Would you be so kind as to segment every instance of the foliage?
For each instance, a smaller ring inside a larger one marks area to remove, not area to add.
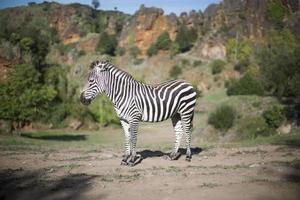
[[[243,77],[238,80],[233,80],[228,86],[227,93],[229,96],[234,95],[263,95],[263,89],[259,81],[250,73],[246,73]]]
[[[171,58],[177,54],[179,53],[179,46],[176,42],[172,42],[174,43],[171,43],[170,48],[170,54]]]
[[[278,106],[279,105],[273,105],[265,111],[264,110],[263,116],[270,128],[277,128],[281,126],[285,121],[286,119],[283,108]]]
[[[182,70],[178,65],[174,65],[174,67],[173,65],[169,73],[169,76],[174,79],[177,79],[180,74],[182,74]]]
[[[211,113],[210,113],[208,121],[208,123],[212,125],[217,129],[221,130],[222,131],[226,131],[232,127],[234,123],[236,116],[236,112],[234,108],[228,105],[223,104],[223,105],[220,106],[216,108],[216,110]]]
[[[300,99],[299,87],[297,87],[300,83],[300,61],[299,54],[300,50],[297,47],[297,42],[296,38],[289,29],[285,29],[279,30],[274,29],[270,31],[269,36],[268,46],[262,48],[257,56],[259,62],[261,79],[265,90],[271,94],[275,95],[279,98],[286,96],[295,97]]]
[[[100,38],[99,42],[97,46],[97,51],[98,51],[102,54],[106,54],[114,56],[117,46],[117,39],[115,35],[110,35],[106,32],[102,32],[100,36]]]
[[[157,54],[158,52],[158,50],[155,44],[151,44],[149,48],[147,50],[147,55],[151,57],[152,56]]]
[[[92,0],[92,4],[95,10],[96,9],[100,6],[100,4],[99,0]]]
[[[267,15],[269,19],[275,26],[279,27],[283,26],[283,22],[284,18],[288,13],[288,8],[284,6],[281,0],[271,0],[273,1],[268,1],[267,6]]]
[[[166,31],[160,34],[155,43],[151,44],[147,51],[147,55],[150,56],[156,55],[158,52],[158,50],[169,50],[171,45],[171,40],[168,32]]]
[[[90,106],[90,111],[92,114],[96,121],[103,125],[107,125],[112,123],[117,124],[119,123],[119,119],[117,116],[112,103],[105,95],[100,95],[102,96],[97,97]]]
[[[202,94],[203,96],[201,89],[200,91],[196,83],[193,83],[192,85],[194,89],[194,90],[196,93],[196,98],[202,97]]]
[[[262,116],[257,116],[253,117],[247,117],[242,120],[241,121],[238,126],[238,131],[240,140],[241,139],[254,139],[259,136],[266,136],[270,135],[274,133],[274,131],[268,127],[268,125],[265,120]]]
[[[135,45],[131,46],[129,49],[129,53],[132,58],[136,59],[140,53],[140,49]]]
[[[241,60],[237,63],[234,65],[234,70],[235,70],[241,73],[245,73],[248,69],[250,64],[250,62],[247,58],[246,60]]]
[[[53,87],[40,84],[40,74],[32,65],[26,64],[19,65],[15,65],[13,69],[10,72],[9,77],[5,82],[1,82],[0,89],[0,118],[20,123],[29,122],[27,121],[37,120],[47,114],[46,112],[48,108],[49,104],[56,96],[56,92]]]
[[[212,70],[212,74],[217,74],[222,72],[226,63],[222,60],[218,59],[216,60],[214,60],[211,64],[211,66],[210,66]]]
[[[178,32],[176,36],[175,42],[177,43],[179,48],[179,52],[184,52],[189,51],[197,39],[198,35],[197,34],[197,30],[193,29],[190,29],[190,30],[186,27],[187,26],[182,24],[179,28]]]
[[[197,67],[201,65],[202,64],[202,60],[195,60],[193,63],[193,67]]]
[[[252,48],[249,42],[246,40],[239,41],[235,38],[231,38],[227,41],[226,46],[226,54],[229,61],[246,60],[249,58],[252,53]]]

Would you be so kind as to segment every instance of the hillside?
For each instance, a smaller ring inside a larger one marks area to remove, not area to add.
[[[128,15],[116,10],[112,11],[95,10],[88,6],[77,4],[64,5],[46,2],[39,4],[31,3],[25,6],[0,10],[0,76],[3,102],[11,102],[9,93],[18,96],[20,91],[30,88],[22,82],[24,76],[32,77],[32,90],[19,101],[14,102],[19,107],[6,104],[2,105],[1,126],[17,129],[48,128],[69,127],[73,129],[97,129],[101,125],[118,123],[112,107],[105,97],[100,97],[88,108],[80,105],[78,100],[80,91],[84,84],[89,64],[96,59],[108,58],[117,66],[132,74],[136,79],[149,83],[156,83],[169,79],[182,78],[190,81],[202,96],[197,107],[197,111],[202,122],[195,122],[197,131],[206,130],[210,133],[214,132],[207,123],[208,116],[221,102],[229,104],[235,103],[250,112],[253,116],[240,116],[241,124],[251,117],[266,110],[268,102],[275,102],[282,107],[283,98],[292,99],[292,115],[290,124],[295,124],[295,116],[298,116],[296,107],[299,100],[300,92],[297,88],[300,75],[296,64],[300,38],[300,13],[298,0],[224,0],[219,4],[211,4],[203,11],[193,10],[182,13],[178,16],[174,14],[166,15],[162,9],[141,5],[134,15]],[[268,68],[272,73],[285,74],[281,77],[271,76],[264,67],[271,65],[275,68]],[[273,64],[287,60],[291,61],[278,66]],[[244,79],[246,87],[237,81]],[[235,132],[242,127],[234,127],[231,131]],[[16,80],[20,80],[20,85],[11,83]],[[285,65],[292,66],[286,69],[279,68]],[[277,62],[274,58],[286,57]],[[20,71],[14,66],[21,64]],[[251,95],[241,98],[237,95]],[[257,103],[258,107],[248,106]],[[285,83],[284,87],[276,83]],[[33,103],[32,99],[36,99],[44,95]],[[271,99],[265,96],[277,97]],[[27,101],[32,103],[22,105]],[[28,73],[21,70],[28,69]],[[11,81],[9,77],[16,78]],[[270,61],[263,58],[270,58]],[[10,75],[10,71],[15,71]]]

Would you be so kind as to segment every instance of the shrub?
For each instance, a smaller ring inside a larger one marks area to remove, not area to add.
[[[119,123],[119,119],[117,116],[112,103],[105,95],[101,95],[94,100],[90,106],[90,111],[96,121],[103,125],[107,125],[113,123],[117,124]]]
[[[135,60],[140,53],[140,49],[135,45],[134,45],[129,48],[129,52],[130,56],[134,58]]]
[[[235,118],[236,118],[236,113],[235,109],[228,105],[222,105],[218,107],[217,106],[216,110],[209,115],[208,123],[212,125],[217,129],[221,130],[222,131],[226,131],[233,126]]]
[[[232,95],[263,95],[263,89],[261,85],[257,79],[252,75],[250,73],[246,73],[241,79],[237,80],[232,80],[229,84],[227,91],[227,95],[231,96]]]
[[[158,52],[158,50],[155,44],[150,44],[152,45],[148,48],[147,52],[147,55],[151,57],[152,56],[157,54]]]
[[[126,53],[126,51],[124,47],[118,47],[116,51],[117,55],[122,56]]]
[[[285,121],[286,119],[283,108],[278,106],[279,105],[274,105],[267,109],[268,110],[264,111],[263,116],[270,128],[277,128],[281,126]]]
[[[169,35],[169,33],[165,31],[165,32],[162,33],[157,39],[155,43],[151,44],[147,51],[147,55],[150,56],[156,55],[158,52],[158,50],[169,50],[171,45],[171,41]]]
[[[251,45],[248,41],[244,40],[240,41],[236,40],[236,38],[232,38],[228,40],[226,44],[226,53],[228,60],[233,61],[241,60],[245,60],[249,58],[252,53],[252,49]]]
[[[238,62],[238,63],[234,65],[234,70],[238,71],[238,72],[242,73],[246,72],[250,64],[250,61],[247,59],[243,60],[242,60]]]
[[[202,61],[200,60],[195,60],[193,63],[193,67],[196,67],[201,65],[202,63]]]
[[[100,39],[97,47],[97,51],[98,51],[102,54],[106,54],[114,56],[115,55],[115,51],[117,47],[117,40],[116,35],[109,35],[108,33],[104,32],[102,32],[100,36]]]
[[[274,130],[270,129],[264,118],[261,116],[255,116],[257,117],[244,118],[239,124],[238,131],[239,135],[239,139],[254,139],[258,136],[266,136],[270,135],[274,133]]]
[[[182,66],[184,66],[184,67],[188,65],[190,65],[190,63],[188,59],[182,59],[181,62]]]
[[[196,83],[193,83],[192,85],[194,89],[194,90],[196,93],[196,98],[202,97],[202,91],[198,89],[198,87]]]
[[[219,60],[214,60],[211,64],[212,74],[216,74],[221,73],[224,68],[224,67],[226,63],[222,60],[218,59]]]
[[[23,123],[38,120],[42,117],[48,115],[47,110],[51,101],[57,96],[57,92],[52,86],[42,85],[40,82],[40,78],[41,76],[38,72],[32,65],[23,64],[21,65],[15,65],[11,71],[8,79],[0,83],[0,118],[12,121],[18,123],[18,126]]]
[[[180,74],[182,74],[182,70],[178,65],[174,65],[170,71],[169,75],[170,75],[171,78],[177,79]]]
[[[172,42],[174,43],[171,43],[170,48],[170,57],[172,58],[177,54],[179,53],[179,46],[176,42]]]
[[[281,0],[274,0],[272,1],[268,1],[267,6],[267,15],[269,20],[276,26],[281,27],[283,24],[283,20],[285,16],[289,13],[288,8],[284,6]]]
[[[179,28],[178,32],[176,36],[175,41],[178,45],[179,49],[179,52],[183,52],[181,53],[188,51],[192,48],[198,37],[198,33],[196,29],[192,28],[193,29],[188,29],[186,25],[182,24]]]
[[[169,49],[171,44],[171,40],[168,31],[167,33],[166,31],[162,33],[157,39],[155,44],[158,50],[159,49],[163,50],[167,50]]]

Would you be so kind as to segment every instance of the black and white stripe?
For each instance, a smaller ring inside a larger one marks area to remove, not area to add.
[[[125,154],[123,160],[123,164],[134,164],[137,155],[135,150],[136,146],[138,125],[140,121],[153,122],[159,122],[171,118],[176,137],[174,148],[170,156],[171,159],[177,159],[179,155],[178,150],[182,135],[185,134],[187,146],[187,160],[191,160],[191,152],[190,148],[192,123],[196,101],[196,94],[192,86],[188,83],[182,80],[173,80],[154,85],[149,85],[136,81],[132,76],[116,67],[107,61],[96,61],[91,64],[91,68],[86,85],[81,95],[81,102],[88,105],[98,94],[105,93],[113,103],[116,111],[121,121],[125,135]]]

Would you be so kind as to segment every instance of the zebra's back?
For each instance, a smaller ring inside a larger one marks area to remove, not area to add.
[[[182,80],[172,80],[160,84],[150,85],[143,85],[140,92],[141,95],[137,95],[136,97],[139,102],[139,105],[141,105],[142,121],[152,122],[156,122],[165,120],[177,113],[184,114],[193,113],[196,100],[196,93],[193,88],[190,84]]]

